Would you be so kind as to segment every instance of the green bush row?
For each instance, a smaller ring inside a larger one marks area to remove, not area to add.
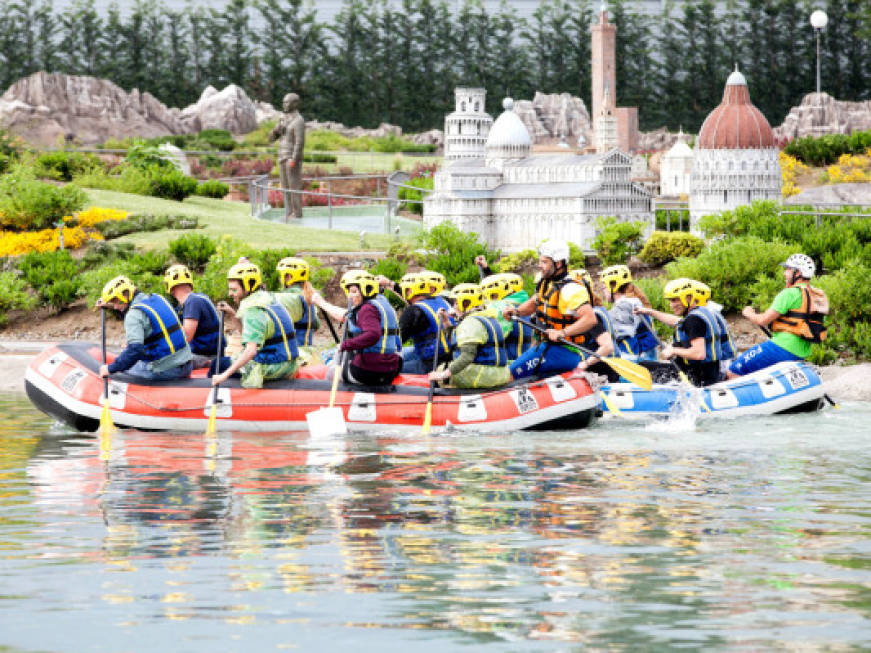
[[[697,236],[679,231],[668,232],[662,231],[654,231],[638,255],[641,260],[647,263],[658,266],[682,257],[697,257],[705,247],[704,241]]]
[[[93,168],[103,167],[102,161],[94,154],[71,151],[56,151],[54,152],[44,152],[39,154],[34,161],[34,172],[37,177],[69,182],[75,175],[83,173]]]
[[[836,216],[819,216],[819,227],[816,215],[796,215],[781,213],[777,203],[768,202],[754,202],[752,206],[743,206],[731,211],[704,217],[699,221],[699,228],[709,237],[751,235],[766,241],[781,241],[793,244],[793,250],[805,253],[816,260],[821,270],[832,271],[842,268],[847,262],[857,259],[871,265],[871,220],[843,218]],[[792,210],[812,212],[812,206],[794,206]]]
[[[87,200],[85,193],[79,188],[69,185],[59,187],[36,179],[32,168],[20,163],[15,163],[7,173],[0,177],[0,229],[8,229],[20,231],[45,229],[56,225],[63,217],[68,216],[83,208]]]
[[[229,184],[215,180],[207,180],[199,183],[195,192],[199,196],[218,199],[222,199],[229,193],[230,189]]]
[[[198,225],[198,218],[183,215],[171,216],[145,215],[133,215],[123,220],[99,222],[94,226],[105,239],[109,240],[123,236],[131,233],[156,231],[164,229],[196,229]]]
[[[871,131],[856,131],[849,135],[841,134],[828,134],[818,137],[808,136],[792,140],[784,149],[784,152],[808,164],[816,166],[830,165],[836,162],[842,154],[863,154],[871,145]]]
[[[423,200],[431,193],[423,191],[432,191],[434,187],[434,180],[432,176],[420,176],[407,180],[404,186],[398,187],[398,198],[403,201],[400,208],[419,215],[423,215]],[[406,187],[411,186],[415,188]]]
[[[621,221],[614,217],[604,217],[596,219],[597,233],[593,246],[602,264],[607,266],[626,262],[630,256],[638,252],[641,246],[646,225],[642,222],[629,222]]]
[[[92,169],[73,178],[73,182],[76,186],[151,196],[180,201],[195,193],[198,188],[198,180],[185,175],[173,166],[154,165],[144,168],[133,165],[123,165],[116,175],[103,170]]]

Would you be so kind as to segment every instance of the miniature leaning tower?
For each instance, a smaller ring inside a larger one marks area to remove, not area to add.
[[[474,88],[456,87],[455,92],[455,111],[448,115],[445,120],[444,139],[444,157],[446,162],[460,159],[473,158],[481,158],[485,156],[485,145],[494,119],[485,111],[486,90],[482,88]]]

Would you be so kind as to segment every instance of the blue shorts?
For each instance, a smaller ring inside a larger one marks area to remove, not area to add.
[[[510,370],[513,378],[517,379],[536,375],[545,376],[573,370],[582,360],[580,354],[558,344],[543,342],[525,352],[517,359],[511,363]]]
[[[784,361],[803,360],[794,354],[768,340],[749,349],[734,359],[729,366],[729,371],[737,375],[745,375]]]

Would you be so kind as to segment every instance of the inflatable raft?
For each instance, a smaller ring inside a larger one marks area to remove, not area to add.
[[[654,384],[651,390],[646,391],[633,384],[623,383],[604,385],[600,390],[624,417],[635,418],[668,417],[682,410],[697,410],[701,418],[731,418],[743,416],[815,411],[822,408],[825,394],[820,377],[813,366],[803,361],[780,363],[749,375],[703,388],[690,387],[686,384]],[[609,412],[607,405],[603,400],[602,411]]]
[[[583,374],[571,372],[542,379],[526,379],[494,390],[453,390],[436,388],[433,404],[432,427],[494,432],[514,431],[524,429],[581,429],[595,420],[600,399]],[[89,343],[66,343],[48,347],[31,362],[24,377],[27,395],[40,410],[81,431],[97,430],[103,403],[103,383],[99,375],[100,347]],[[303,367],[298,379],[274,382],[261,389],[245,389],[233,378],[219,388],[216,427],[224,431],[282,431],[307,430],[306,414],[328,404],[331,384],[324,366]],[[145,381],[119,372],[109,382],[109,402],[113,423],[120,427],[155,430],[205,431],[212,406],[211,383],[203,370],[197,370],[190,378],[176,381]],[[340,383],[336,403],[341,408],[350,431],[420,431],[427,401],[428,381],[424,375],[400,375],[392,386],[374,388]]]

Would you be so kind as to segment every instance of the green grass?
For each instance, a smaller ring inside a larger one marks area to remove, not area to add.
[[[318,163],[306,164],[303,171],[305,176],[307,169],[317,167],[334,173],[343,167],[351,168],[355,174],[380,173],[386,172],[388,174],[396,169],[396,162],[399,161],[399,169],[410,172],[417,164],[428,165],[435,163],[440,166],[442,162],[442,157],[438,155],[407,156],[400,153],[359,152],[348,152],[337,151],[328,153],[337,155],[337,162],[333,164]]]
[[[134,213],[145,213],[155,215],[184,215],[198,218],[201,228],[195,231],[217,239],[225,235],[262,249],[290,247],[298,251],[356,251],[360,249],[359,233],[303,227],[260,220],[251,217],[249,204],[245,202],[235,202],[192,196],[181,202],[104,190],[86,189],[90,206],[119,209]],[[164,230],[153,232],[140,232],[121,237],[116,242],[129,242],[144,250],[166,248],[169,241],[189,231],[179,230]],[[385,234],[367,234],[365,249],[385,250],[393,238]]]

